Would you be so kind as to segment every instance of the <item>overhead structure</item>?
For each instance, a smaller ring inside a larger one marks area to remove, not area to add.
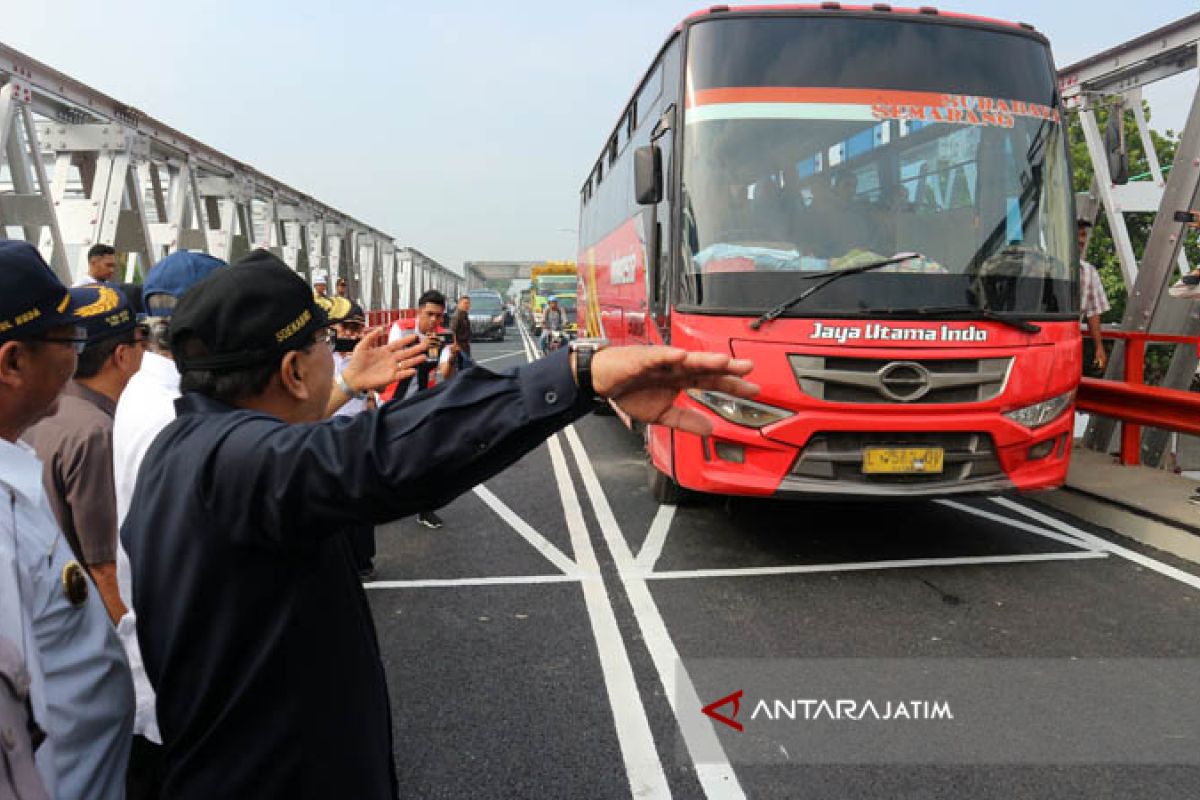
[[[395,272],[395,302],[389,308],[415,308],[422,292],[433,289],[440,291],[447,299],[447,307],[451,307],[460,295],[466,291],[467,284],[462,275],[444,266],[414,248],[404,247],[397,252],[397,268]]]
[[[533,267],[541,263],[540,261],[466,261],[463,266],[470,288],[476,288],[485,286],[489,280],[508,280],[529,279]]]
[[[269,249],[309,280],[314,269],[326,271],[331,287],[338,278],[346,278],[349,292],[369,309],[397,308],[401,252],[392,236],[356,219],[22,53],[0,43],[0,238],[22,238],[36,245],[63,281],[72,282],[86,275],[86,251],[98,242],[114,247],[125,263],[124,279],[133,280],[168,253],[183,249],[203,250],[231,262],[257,246]]]
[[[1200,51],[1200,12],[1177,21],[1061,70],[1059,76],[1065,105],[1079,113],[1095,177],[1092,188],[1093,203],[1079,206],[1082,213],[1094,215],[1099,206],[1105,213],[1129,293],[1122,325],[1123,330],[1188,335],[1200,335],[1200,305],[1171,298],[1167,292],[1179,272],[1190,270],[1183,249],[1185,224],[1175,219],[1176,212],[1196,208],[1200,176],[1200,88],[1199,84],[1168,175],[1159,164],[1142,108],[1142,87],[1197,68]],[[1113,136],[1101,133],[1094,110],[1102,105],[1133,113],[1149,164],[1150,181],[1124,181],[1112,169],[1119,166],[1124,126],[1114,126]],[[1198,363],[1195,347],[1181,346],[1177,348],[1162,386],[1180,389],[1188,389]],[[1124,215],[1128,213],[1155,213],[1155,218],[1140,263],[1134,253]],[[1142,463],[1156,465],[1162,462],[1170,434],[1149,428],[1142,438]],[[1114,439],[1116,422],[1098,417],[1091,423],[1085,442],[1089,447],[1106,451]],[[1123,348],[1119,344],[1108,364],[1108,376],[1119,378],[1123,373]]]

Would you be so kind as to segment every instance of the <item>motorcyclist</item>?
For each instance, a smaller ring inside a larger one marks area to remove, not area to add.
[[[547,305],[543,315],[542,326],[539,343],[542,354],[546,354],[551,332],[563,332],[565,321],[564,315],[558,304],[556,296],[550,296],[547,300]]]

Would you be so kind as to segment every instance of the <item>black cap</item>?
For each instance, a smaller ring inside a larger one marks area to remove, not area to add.
[[[78,309],[78,315],[82,318],[79,322],[86,330],[89,347],[114,336],[133,331],[137,324],[137,315],[126,295],[120,290],[104,284],[94,284],[83,288],[94,289],[98,295],[93,302]]]
[[[310,344],[316,331],[329,325],[326,313],[314,300],[313,294],[304,280],[268,251],[258,248],[230,268],[217,270],[196,285],[181,298],[171,319],[170,337],[173,356],[179,371],[199,370],[228,371],[267,363],[286,351],[304,348]],[[189,336],[195,336],[207,347],[207,356],[188,359],[179,345]]]
[[[81,325],[86,321],[80,312],[93,312],[103,304],[99,285],[68,290],[46,263],[36,248],[27,242],[16,240],[0,240],[0,342],[33,338],[46,330],[67,325]]]

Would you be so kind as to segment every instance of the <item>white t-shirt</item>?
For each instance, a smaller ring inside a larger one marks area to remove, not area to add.
[[[129,510],[138,471],[148,449],[160,431],[176,418],[174,400],[180,396],[180,376],[173,361],[156,353],[146,352],[139,370],[131,379],[119,399],[114,417],[113,441],[114,479],[116,494],[118,528],[123,522]],[[117,571],[119,594],[128,611],[118,622],[117,630],[132,670],[136,701],[134,732],[156,743],[161,742],[155,711],[155,694],[146,674],[136,636],[136,615],[133,609],[130,560],[118,536]]]

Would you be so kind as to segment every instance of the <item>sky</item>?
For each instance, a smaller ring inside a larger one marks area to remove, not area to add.
[[[363,221],[458,271],[463,261],[572,259],[575,252],[579,188],[642,73],[675,24],[705,4],[675,0],[570,0],[501,3],[457,0],[431,1],[194,0],[187,3],[57,0],[50,14],[45,3],[8,4],[0,41]],[[1052,2],[1045,0],[958,0],[939,8],[1031,23],[1050,38],[1058,66],[1065,66],[1196,11],[1195,0]],[[1196,83],[1196,70],[1149,91],[1154,129],[1181,129]]]

